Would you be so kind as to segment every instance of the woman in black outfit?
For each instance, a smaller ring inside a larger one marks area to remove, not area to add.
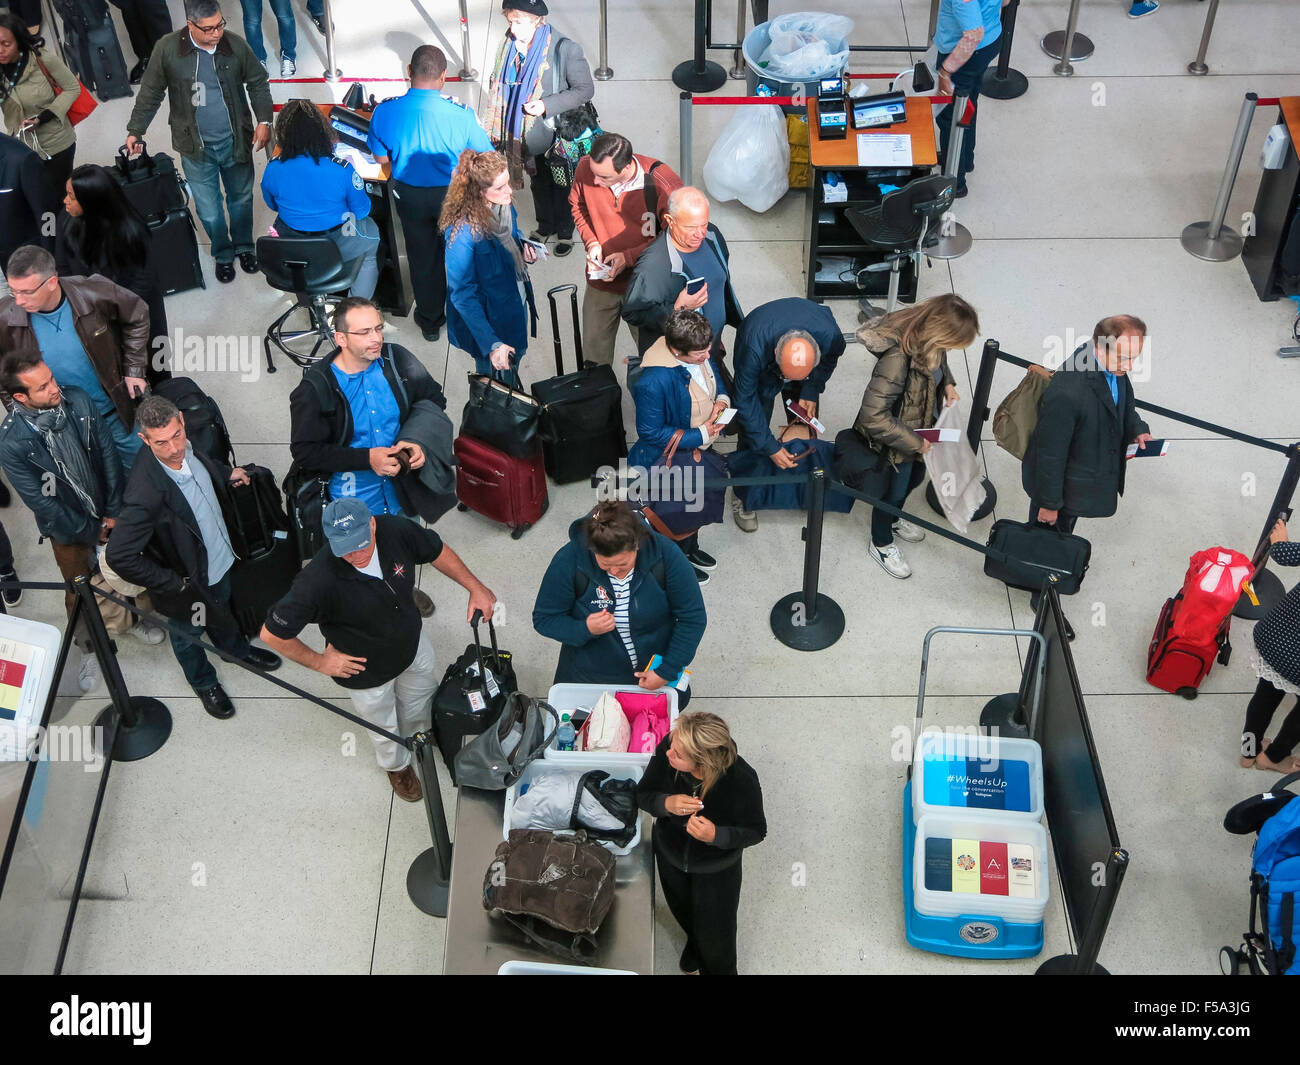
[[[87,276],[97,273],[138,295],[148,305],[150,316],[150,355],[146,378],[151,385],[171,376],[164,360],[167,349],[158,338],[168,338],[168,328],[163,293],[151,260],[152,232],[107,169],[96,164],[77,166],[66,183],[64,205],[57,222],[55,255],[59,274]]]
[[[711,975],[736,975],[737,967],[736,937],[743,848],[762,842],[767,830],[757,773],[738,754],[725,720],[710,712],[694,711],[680,715],[669,735],[659,745],[637,788],[638,806],[656,816],[653,837],[659,879],[669,908],[688,937],[679,964],[683,972]]]
[[[1273,739],[1267,741],[1263,735],[1275,712],[1288,694],[1300,697],[1300,586],[1296,586],[1253,629],[1252,664],[1260,680],[1248,706],[1242,740],[1241,765],[1285,773],[1300,771],[1300,760],[1291,753],[1300,740],[1300,702],[1293,706]],[[1279,519],[1270,534],[1272,560],[1283,566],[1300,565],[1300,545],[1289,541],[1285,522]]]

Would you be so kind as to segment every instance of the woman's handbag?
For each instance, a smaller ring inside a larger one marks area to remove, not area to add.
[[[671,486],[674,498],[654,499],[642,507],[645,518],[656,531],[675,540],[686,539],[704,526],[722,522],[724,512],[726,487],[702,488],[703,479],[722,479],[727,477],[728,470],[725,458],[710,449],[677,450],[685,430],[677,429],[651,471],[651,480]],[[680,480],[670,472],[675,468],[682,471]],[[689,479],[693,491],[685,491]]]
[[[1023,523],[1001,518],[992,525],[987,546],[1010,556],[1006,562],[985,555],[984,573],[1015,588],[1037,593],[1051,574],[1056,576],[1058,595],[1071,595],[1077,592],[1090,562],[1090,542],[1081,536],[1064,533],[1052,525]]]
[[[515,691],[508,698],[496,723],[460,750],[455,757],[455,777],[457,786],[466,786],[489,790],[505,790],[517,781],[526,766],[542,754],[555,736],[560,720],[551,705]],[[545,715],[550,715],[552,726],[547,733]]]
[[[84,84],[79,80],[80,89],[79,94],[67,111],[67,117],[70,123],[75,126],[85,119],[97,108],[98,104],[94,97]],[[61,95],[64,90],[53,77],[46,66],[34,50],[32,55],[41,71],[47,80],[55,96]]]
[[[471,373],[469,377],[469,399],[463,411],[460,432],[504,452],[514,458],[531,459],[541,447],[539,432],[541,405],[531,394],[514,389],[491,376]]]
[[[589,752],[627,753],[631,732],[629,721],[621,705],[612,693],[605,691],[599,698],[583,727],[583,750]]]

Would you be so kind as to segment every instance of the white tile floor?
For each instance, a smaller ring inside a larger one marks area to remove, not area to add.
[[[1292,439],[1296,367],[1272,354],[1290,333],[1291,303],[1257,303],[1240,262],[1204,264],[1180,250],[1179,230],[1208,213],[1243,92],[1300,94],[1296,7],[1288,0],[1223,5],[1209,54],[1211,78],[1188,77],[1205,7],[1190,0],[1166,0],[1157,16],[1132,24],[1122,0],[1086,3],[1080,26],[1097,44],[1072,81],[1056,77],[1037,40],[1065,23],[1065,0],[1024,0],[1012,63],[1031,78],[1028,95],[982,109],[979,163],[960,213],[977,240],[968,256],[923,272],[921,296],[956,290],[979,309],[985,334],[1023,357],[1041,357],[1054,337],[1086,331],[1104,313],[1135,311],[1152,326],[1153,370],[1139,397],[1286,442]],[[71,972],[440,972],[444,927],[407,901],[404,872],[429,842],[422,809],[395,801],[362,736],[350,757],[346,723],[231,668],[222,670],[240,712],[227,723],[202,714],[168,652],[123,641],[120,656],[131,690],[166,699],[176,719],[171,741],[152,759],[114,768],[89,875],[101,898],[82,904],[67,963]],[[922,636],[933,624],[1028,625],[1027,598],[981,577],[978,561],[947,541],[907,548],[916,574],[906,585],[888,579],[867,558],[865,513],[829,518],[822,588],[845,608],[847,632],[835,649],[807,657],[781,647],[766,628],[771,602],[799,585],[801,549],[796,515],[766,515],[753,537],[728,524],[705,534],[721,566],[705,593],[713,621],[695,663],[696,706],[723,713],[764,783],[770,836],[747,856],[740,943],[743,972],[1028,972],[1037,964],[962,961],[914,951],[904,943],[897,861],[903,768],[889,757],[891,729],[912,719]],[[1120,834],[1133,859],[1101,960],[1115,973],[1212,973],[1218,946],[1235,938],[1246,919],[1249,843],[1221,831],[1223,810],[1265,782],[1235,766],[1234,748],[1248,690],[1248,625],[1237,626],[1239,653],[1192,704],[1153,690],[1142,679],[1143,652],[1157,612],[1194,550],[1220,542],[1250,549],[1281,466],[1280,457],[1157,420],[1152,427],[1176,440],[1168,461],[1134,470],[1119,519],[1080,526],[1095,548],[1085,593],[1068,606],[1080,632],[1074,651]],[[682,0],[610,5],[610,60],[616,78],[596,88],[603,124],[631,135],[638,149],[677,164],[676,92],[667,73],[691,52],[690,6]],[[550,515],[519,543],[475,516],[450,513],[438,528],[507,604],[503,643],[514,652],[523,689],[544,692],[557,650],[528,624],[535,587],[590,493],[573,485],[553,490]],[[459,68],[460,37],[453,0],[336,4],[340,63],[347,77],[398,77],[415,43],[439,42]],[[802,289],[804,199],[795,192],[762,217],[731,203],[713,213],[732,245],[736,285],[746,307]],[[285,472],[292,367],[268,377],[254,360],[253,377],[205,370],[195,375],[227,412],[240,457]],[[1020,659],[1008,641],[939,642],[928,687],[936,724],[969,724],[986,697],[1016,686]],[[282,298],[242,273],[234,283],[172,298],[170,320],[188,333],[246,333],[254,351]],[[924,43],[928,0],[856,0],[855,43]],[[464,401],[467,358],[396,320],[393,338],[417,351],[446,386],[453,411]],[[871,368],[852,346],[825,400],[823,416],[834,431],[851,421]],[[80,129],[79,161],[108,161],[119,143],[131,101],[112,101]],[[439,583],[430,633],[442,663],[464,646],[460,591]],[[18,505],[5,514],[23,577],[51,579],[56,570]],[[552,0],[553,22],[597,55],[596,0]],[[503,23],[493,1],[469,3],[472,65],[489,66]],[[991,445],[984,454],[1001,499],[996,516],[1024,516],[1016,463]],[[1252,205],[1268,112],[1259,114],[1229,211],[1231,221]],[[695,177],[729,115],[711,107],[697,112]],[[673,972],[682,937],[660,904],[658,971]],[[323,43],[300,15],[299,75],[323,68]],[[581,276],[577,257],[538,269],[537,290]],[[546,317],[524,376],[550,373],[549,324]],[[62,618],[56,596],[31,592],[22,610],[53,622]],[[289,666],[284,676],[327,698],[340,690],[320,676]],[[1049,908],[1047,955],[1068,949],[1062,909]],[[960,389],[969,396],[980,348],[953,357]],[[1017,378],[1004,366],[993,391],[997,401]],[[161,115],[151,129],[154,147],[170,149]],[[344,83],[295,89],[325,100]],[[794,862],[806,863],[807,886],[790,886]],[[853,328],[853,305],[834,303],[841,324]],[[1258,475],[1258,496],[1242,495],[1245,473]],[[1196,875],[1187,874],[1187,853],[1202,855]],[[891,56],[854,67],[889,70]],[[804,6],[780,0],[773,14]]]

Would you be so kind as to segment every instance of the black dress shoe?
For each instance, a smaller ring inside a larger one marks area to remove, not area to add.
[[[235,277],[235,269],[232,261],[227,263],[217,263],[215,269],[215,276],[218,281],[224,283],[229,283],[233,281]]]
[[[431,343],[439,340],[440,336],[440,327],[434,327],[430,329],[422,329],[422,335],[424,340]]]
[[[246,273],[251,274],[259,272],[259,265],[256,253],[246,252],[238,254],[241,269]]]
[[[146,67],[146,62],[140,59],[131,69],[129,73],[129,83],[133,85],[140,84]]]
[[[271,651],[256,647],[252,647],[248,654],[244,656],[243,661],[248,664],[268,672],[278,669],[282,664],[282,659]]]
[[[569,255],[573,249],[573,242],[569,239],[558,239],[552,252],[558,257],[563,257]]]
[[[234,715],[235,709],[232,702],[222,686],[219,684],[211,688],[196,693],[205,709],[212,717],[220,719],[228,719]]]

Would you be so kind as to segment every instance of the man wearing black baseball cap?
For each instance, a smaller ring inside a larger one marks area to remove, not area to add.
[[[490,618],[497,599],[435,532],[399,516],[372,516],[366,505],[354,496],[332,501],[324,510],[322,525],[328,543],[299,574],[286,597],[270,609],[260,638],[287,658],[330,677],[349,690],[356,714],[390,733],[407,736],[430,727],[430,701],[437,684],[434,656],[413,597],[417,565],[427,563],[469,591],[467,619],[478,609]],[[408,750],[391,740],[371,732],[377,760],[388,773],[394,792],[405,801],[419,801],[423,795]],[[327,643],[323,652],[315,652],[298,638],[298,633],[308,624],[317,623]]]

